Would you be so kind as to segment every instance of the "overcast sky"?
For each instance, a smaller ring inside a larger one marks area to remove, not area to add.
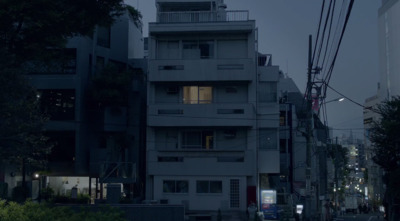
[[[315,41],[316,36],[322,0],[225,0],[228,10],[249,10],[250,19],[254,19],[259,32],[259,52],[272,55],[273,64],[280,66],[281,70],[294,80],[300,90],[304,93],[307,77],[308,36],[312,34]],[[358,103],[363,104],[365,99],[376,94],[379,79],[378,64],[377,16],[381,1],[375,0],[356,0],[349,21],[331,78],[330,86]],[[349,134],[350,128],[356,138],[363,138],[363,108],[347,100],[339,103],[333,102],[327,104],[328,120],[328,125],[334,128],[334,136],[340,136],[344,134]],[[143,15],[144,29],[144,36],[148,36],[148,22],[154,22],[156,18],[155,0],[126,0],[126,3],[138,8]],[[341,96],[328,89],[326,102]],[[338,5],[343,1],[337,1]]]

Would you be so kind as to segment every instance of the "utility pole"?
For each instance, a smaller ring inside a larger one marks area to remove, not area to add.
[[[309,35],[309,46],[308,59],[307,82],[307,86],[306,95],[307,95],[306,124],[306,172],[305,170],[306,176],[306,191],[305,212],[304,217],[306,221],[311,221],[311,160],[312,138],[313,128],[312,93],[312,89],[313,85],[311,76],[312,72],[312,37],[313,36]]]

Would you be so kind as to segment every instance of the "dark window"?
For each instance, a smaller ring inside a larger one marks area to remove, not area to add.
[[[184,66],[182,65],[165,65],[163,66],[159,66],[158,69],[161,70],[184,70]]]
[[[210,40],[208,41],[204,40],[206,41],[183,41],[183,57],[186,59],[199,59],[197,58],[206,59],[213,58],[214,56],[214,41]]]
[[[166,193],[188,193],[189,184],[188,181],[182,180],[164,180],[163,183],[163,192]]]
[[[158,157],[158,162],[183,162],[183,157]]]
[[[220,114],[244,114],[244,109],[217,109],[217,113]]]
[[[285,139],[280,139],[280,153],[286,153],[286,146],[287,140]]]
[[[69,89],[53,89],[55,90],[49,89],[51,90],[38,90],[38,97],[40,100],[40,105],[42,112],[48,114],[51,120],[75,120],[75,90]]]
[[[51,162],[70,162],[74,161],[75,153],[75,132],[73,131],[58,131],[56,132],[47,132],[45,135],[49,138],[49,142],[54,145],[52,149],[51,153],[48,159]]]
[[[187,149],[213,149],[213,131],[187,131],[182,133],[182,148]]]
[[[197,181],[196,186],[196,193],[222,193],[222,181]]]
[[[284,111],[280,111],[280,126],[285,126],[286,124],[286,112]]]

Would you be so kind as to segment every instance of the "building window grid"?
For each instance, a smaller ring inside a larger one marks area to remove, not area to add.
[[[205,194],[218,194],[222,193],[222,181],[210,180],[201,180],[196,182],[196,193]]]
[[[169,193],[173,194],[180,193],[188,193],[189,185],[187,180],[164,180],[163,183],[163,193]]]
[[[209,86],[184,86],[183,89],[183,103],[186,104],[208,104],[212,103],[212,90],[213,88]]]
[[[213,149],[214,144],[213,143],[214,133],[213,131],[205,130],[195,130],[191,131],[188,131],[182,132],[182,146],[180,146],[184,149],[207,149],[205,150]]]
[[[233,179],[231,180],[230,181],[230,208],[239,208],[240,206],[240,195],[239,184],[239,180],[237,179]]]

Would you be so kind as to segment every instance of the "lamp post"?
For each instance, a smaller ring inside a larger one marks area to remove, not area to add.
[[[38,192],[38,201],[40,204],[41,200],[41,177],[39,173],[35,173],[34,176],[34,178],[38,180],[38,187],[39,185]]]

